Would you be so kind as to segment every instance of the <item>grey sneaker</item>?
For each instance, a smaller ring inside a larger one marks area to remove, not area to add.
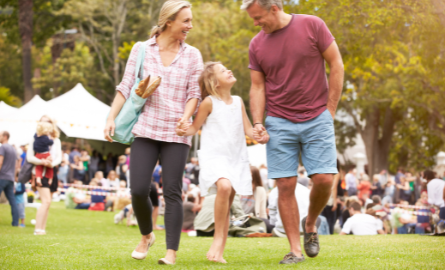
[[[305,226],[306,220],[306,216],[302,221],[303,230],[304,234],[304,248],[307,255],[307,256],[312,257],[316,257],[318,254],[320,250],[318,234],[316,232],[310,233],[306,233]]]
[[[298,257],[292,252],[290,252],[281,260],[279,264],[296,264],[305,260],[304,255],[301,256],[303,257]]]

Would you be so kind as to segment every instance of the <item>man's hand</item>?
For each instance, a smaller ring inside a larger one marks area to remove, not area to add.
[[[267,132],[267,131],[262,124],[256,124],[253,128],[253,136],[256,141],[261,144],[264,144],[268,142],[270,138]]]

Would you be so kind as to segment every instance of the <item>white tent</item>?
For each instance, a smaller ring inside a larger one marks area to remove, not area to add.
[[[32,98],[29,102],[16,111],[12,110],[1,103],[1,112],[6,111],[6,114],[0,113],[0,130],[7,130],[11,133],[10,144],[21,145],[28,143],[35,133],[37,122],[44,114],[56,120],[59,128],[69,137],[80,138],[94,140],[105,141],[103,137],[103,132],[107,115],[109,113],[110,107],[100,101],[90,94],[81,84],[77,84],[72,90],[62,95],[47,102],[42,99],[37,95]]]
[[[0,101],[0,117],[3,116],[13,113],[18,111],[18,109],[14,107],[10,106],[4,102],[2,101]]]
[[[70,91],[58,97],[48,101],[48,106],[52,112],[48,114],[57,120],[58,127],[69,137],[97,140],[104,141],[103,131],[105,127],[106,118],[110,110],[110,107],[94,97],[79,83]]]
[[[263,164],[267,166],[267,164],[266,145],[260,144],[256,144],[258,145],[248,146],[247,148],[249,159],[250,164],[259,168],[261,164]]]

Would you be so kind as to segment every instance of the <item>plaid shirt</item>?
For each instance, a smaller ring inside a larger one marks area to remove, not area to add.
[[[159,47],[156,41],[156,36],[147,41],[146,52],[144,62],[144,78],[149,75],[156,76],[160,76],[162,79],[160,86],[147,100],[140,116],[132,131],[136,137],[142,137],[160,141],[180,143],[191,145],[192,136],[184,137],[177,136],[175,131],[177,122],[183,115],[186,103],[193,98],[201,99],[201,95],[198,82],[198,79],[203,69],[203,61],[199,50],[185,43],[181,43],[179,51],[172,63],[167,67],[163,66],[159,52]],[[121,92],[127,100],[130,95],[131,89],[135,82],[134,72],[139,48],[141,43],[136,43],[133,47],[127,63],[124,75],[122,81],[115,89]]]

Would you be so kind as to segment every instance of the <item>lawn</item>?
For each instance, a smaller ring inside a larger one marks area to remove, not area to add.
[[[123,225],[114,225],[113,220],[114,213],[104,212],[91,212],[83,210],[66,210],[63,203],[53,203],[50,210],[46,236],[34,236],[30,220],[35,218],[36,208],[26,208],[26,228],[10,227],[11,218],[9,205],[0,204],[0,269],[108,269],[112,268],[127,269],[151,269],[172,266],[158,266],[157,260],[163,257],[166,249],[164,231],[156,232],[157,241],[144,261],[133,260],[130,255],[140,239],[139,231],[137,227],[128,228]],[[206,261],[205,255],[211,243],[212,239],[191,237],[183,234],[175,268],[180,269],[213,269],[217,268],[236,269],[261,269],[283,267],[322,269],[445,269],[445,237],[436,237],[412,235],[362,236],[320,236],[321,251],[318,257],[293,266],[279,266],[278,262],[288,251],[287,239],[269,238],[229,238],[224,258],[229,262],[226,266]]]

